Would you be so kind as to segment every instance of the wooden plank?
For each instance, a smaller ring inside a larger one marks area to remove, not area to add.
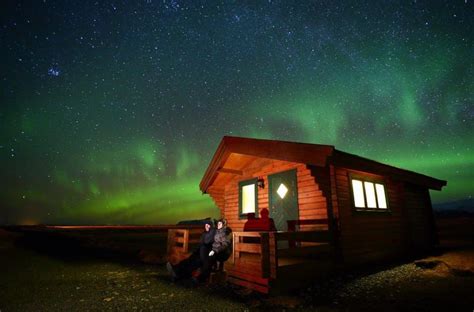
[[[300,181],[298,178],[298,187],[307,187],[312,186],[315,190],[319,190],[318,184],[314,181],[314,177],[313,179],[304,180]]]
[[[261,246],[260,244],[241,243],[236,243],[234,247],[236,251],[241,252],[255,253],[260,254],[262,253]]]
[[[262,285],[269,285],[269,279],[267,278],[261,277],[255,274],[241,272],[235,271],[228,271],[227,270],[228,276],[239,279],[244,280]]]
[[[233,266],[228,270],[236,270],[238,271],[250,273],[255,272],[261,273],[261,262],[260,257],[256,257],[252,259],[247,258],[245,257],[241,257],[243,258],[236,259],[236,260],[233,264]]]
[[[233,232],[234,238],[239,237],[260,237],[260,233],[263,233],[261,232]]]
[[[301,203],[300,201],[299,206],[299,208],[300,210],[315,209],[315,210],[320,209],[326,209],[327,205],[327,203],[325,202],[317,202]]]
[[[304,175],[299,175],[297,176],[297,180],[298,184],[303,182],[312,181],[310,182],[315,182],[315,178],[309,173]]]
[[[200,239],[199,238],[189,239],[185,240],[187,239],[184,237],[176,237],[175,242],[181,243],[185,243],[186,240],[186,243],[191,244],[199,243],[200,241]]]
[[[241,280],[237,278],[234,278],[230,276],[229,275],[228,280],[229,282],[233,284],[241,286],[257,291],[261,293],[268,294],[269,292],[269,288],[270,287],[257,284],[247,281]]]
[[[331,255],[334,250],[333,246],[332,246],[328,243],[323,243],[316,246],[312,246],[298,247],[283,249],[278,250],[279,254],[279,257],[283,258],[286,257],[298,257],[314,255],[320,256],[327,255]]]
[[[299,208],[300,210],[304,210],[315,209],[315,210],[320,209],[326,210],[327,206],[327,201],[325,200],[316,201],[312,200],[301,200],[303,201],[299,201]]]
[[[323,242],[327,241],[330,239],[330,235],[329,231],[301,231],[299,232],[279,232],[275,233],[275,236],[277,240],[284,240],[307,241],[312,241],[316,242],[320,241]]]
[[[295,220],[291,220],[287,221],[288,225],[289,229],[291,225],[292,229],[293,228],[297,225],[317,224],[326,224],[328,223],[328,219],[324,218],[325,219],[319,219]]]
[[[311,219],[326,218],[327,216],[327,210],[325,209],[305,209],[299,211],[299,218],[302,219]]]
[[[262,272],[262,276],[266,278],[270,277],[270,253],[269,238],[269,234],[267,233],[261,233],[261,254]]]
[[[270,232],[269,235],[269,249],[270,269],[270,276],[272,279],[276,279],[277,277],[278,263],[278,254],[277,243],[276,239],[275,232]]]
[[[237,170],[229,168],[222,168],[222,167],[217,169],[217,172],[221,173],[225,173],[237,175],[241,175],[243,174],[242,170]]]
[[[312,193],[307,192],[309,193],[299,194],[298,195],[298,203],[305,203],[320,202],[324,202],[328,199],[321,194],[318,194],[314,192]]]
[[[298,192],[299,194],[312,193],[316,193],[320,195],[322,195],[322,191],[315,189],[316,188],[312,185],[308,186],[300,187],[300,185],[298,185]]]
[[[299,210],[301,212],[300,215],[309,215],[313,213],[322,217],[327,215],[327,205],[325,204],[322,205],[318,204],[306,204],[301,206]],[[310,206],[313,205],[313,207]]]

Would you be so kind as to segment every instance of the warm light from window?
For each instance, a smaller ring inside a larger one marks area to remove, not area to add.
[[[371,182],[364,182],[365,191],[367,200],[367,207],[370,208],[377,208],[376,200],[375,195],[374,184]]]
[[[242,187],[242,214],[251,213],[255,213],[255,184],[250,184]]]
[[[385,190],[385,186],[383,184],[355,179],[351,179],[354,202],[355,208],[378,209],[388,209]]]
[[[364,194],[362,185],[362,181],[352,179],[352,184],[354,199],[355,207],[357,207],[364,208],[365,206]]]
[[[378,204],[378,207],[386,209],[387,207],[386,201],[385,194],[384,186],[381,184],[375,184],[376,191]]]

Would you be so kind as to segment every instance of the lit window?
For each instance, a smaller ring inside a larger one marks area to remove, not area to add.
[[[381,184],[375,184],[378,203],[378,207],[381,208],[387,208],[387,205],[385,195],[385,190],[383,185]]]
[[[365,206],[364,193],[362,185],[362,181],[356,180],[352,180],[352,182],[354,198],[355,207],[364,208]]]
[[[253,184],[249,184],[251,185],[246,185],[242,187],[242,212],[243,214],[255,212],[255,188]]]
[[[357,179],[353,179],[351,180],[354,202],[354,206],[357,208],[372,210],[373,209],[387,209],[387,205],[385,192],[385,188],[383,184],[366,181],[364,181]]]
[[[239,213],[241,218],[245,218],[247,214],[252,213],[257,214],[258,209],[257,208],[257,197],[258,199],[257,190],[258,190],[257,185],[257,179],[250,180],[239,182]]]
[[[374,184],[370,182],[364,182],[364,186],[367,200],[367,207],[370,208],[375,208],[377,207],[376,202],[374,187]]]

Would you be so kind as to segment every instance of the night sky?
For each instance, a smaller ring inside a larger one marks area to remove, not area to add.
[[[328,144],[341,150],[449,181],[443,192],[431,191],[433,203],[472,198],[474,191],[474,125],[473,6],[472,1],[254,1],[53,1],[3,1],[0,5],[1,82],[0,95],[0,223],[113,224],[157,224],[210,216],[217,217],[219,213],[209,196],[201,194],[198,184],[221,138],[228,135]]]

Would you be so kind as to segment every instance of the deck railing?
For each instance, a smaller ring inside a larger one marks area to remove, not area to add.
[[[168,230],[168,237],[167,248],[168,262],[176,263],[187,257],[199,243],[200,237],[203,231],[202,227],[189,227],[191,228],[171,229]]]
[[[294,264],[296,258],[300,261],[307,261],[331,250],[329,231],[326,230],[322,231],[279,232],[233,232],[233,250],[232,265],[229,273],[232,282],[264,292],[268,291],[269,281],[277,279],[278,275],[278,268],[281,266]]]
[[[289,266],[321,257],[323,253],[332,252],[333,247],[330,243],[330,233],[327,229],[306,231],[284,232],[280,231],[274,232],[233,232],[233,256],[225,263],[225,268],[228,272],[228,280],[233,283],[266,293],[270,290],[270,280],[276,280],[279,274],[279,268],[289,268]],[[168,261],[176,263],[188,256],[199,243],[202,228],[168,229]]]

